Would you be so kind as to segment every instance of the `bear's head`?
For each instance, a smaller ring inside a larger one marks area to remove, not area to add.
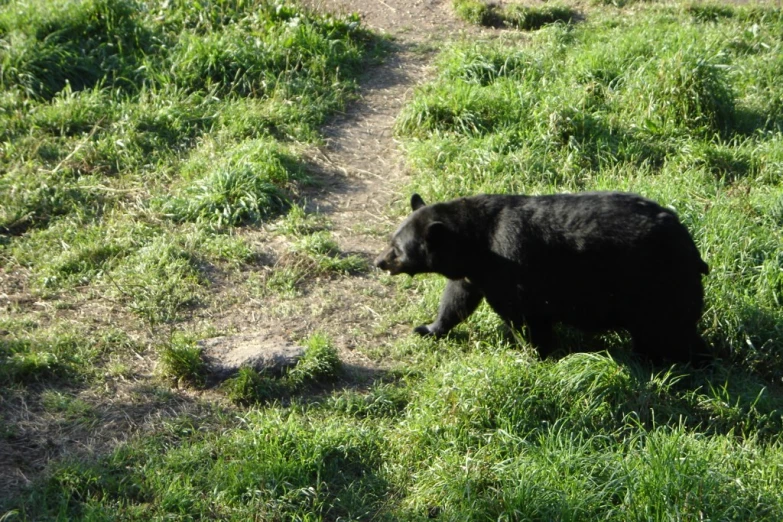
[[[404,273],[412,276],[421,273],[438,273],[450,278],[459,278],[464,276],[455,272],[457,238],[442,218],[447,216],[439,216],[437,205],[427,206],[419,194],[413,194],[411,201],[412,214],[401,224],[391,237],[390,246],[375,259],[375,266],[394,275]]]

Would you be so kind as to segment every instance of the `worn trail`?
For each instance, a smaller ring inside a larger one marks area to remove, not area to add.
[[[338,13],[359,12],[366,27],[388,37],[393,50],[377,65],[370,67],[360,82],[358,99],[348,104],[345,112],[334,117],[322,130],[324,143],[305,152],[305,156],[320,186],[304,194],[308,209],[323,214],[331,224],[331,231],[343,253],[359,255],[370,260],[381,251],[395,222],[389,216],[389,209],[397,201],[408,197],[403,191],[407,174],[401,148],[394,136],[395,119],[417,86],[431,77],[433,56],[444,42],[486,30],[469,26],[454,18],[449,0],[388,0],[384,2],[364,2],[356,0],[323,0],[308,2],[312,8]],[[388,291],[372,273],[349,277],[318,280],[299,298],[283,302],[267,299],[257,301],[245,310],[233,310],[225,315],[224,326],[233,331],[271,333],[292,339],[300,338],[316,330],[327,332],[340,350],[341,359],[360,373],[372,372],[380,366],[354,350],[366,341],[379,316],[375,308]],[[276,255],[285,250],[285,245],[279,244]]]

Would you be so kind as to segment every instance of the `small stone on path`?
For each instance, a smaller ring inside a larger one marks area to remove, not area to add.
[[[280,375],[286,368],[294,366],[304,354],[306,348],[294,344],[277,335],[260,333],[242,335],[218,337],[199,341],[198,345],[202,348],[202,354],[207,366],[208,373],[211,379],[223,380],[232,376],[242,367],[250,367],[260,372],[265,371]]]

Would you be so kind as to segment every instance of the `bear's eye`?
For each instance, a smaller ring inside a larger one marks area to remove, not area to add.
[[[402,255],[402,253],[400,249],[396,246],[394,246],[393,249],[393,253],[395,257],[401,257]]]

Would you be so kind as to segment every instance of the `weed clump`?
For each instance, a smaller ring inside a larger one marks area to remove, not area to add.
[[[226,380],[221,387],[229,399],[238,404],[264,403],[297,393],[309,387],[331,383],[339,377],[341,370],[341,363],[331,340],[323,334],[315,334],[306,340],[304,354],[295,366],[276,376],[248,367],[240,368],[237,375]],[[160,350],[159,369],[162,376],[177,384],[201,387],[206,383],[207,369],[201,355],[201,349],[186,336],[177,334]]]
[[[324,334],[315,334],[307,340],[305,353],[298,363],[288,374],[290,381],[297,386],[320,382],[329,382],[335,380],[338,376],[341,368],[341,364],[336,350],[329,339]]]
[[[32,384],[61,385],[70,385],[87,382],[95,375],[96,365],[100,360],[103,353],[109,350],[127,348],[129,344],[126,337],[114,331],[108,331],[98,334],[56,325],[49,328],[42,328],[9,319],[0,323],[0,330],[5,331],[0,337],[0,384],[28,386]]]
[[[23,169],[13,169],[0,178],[0,233],[12,236],[20,236],[32,228],[46,225],[60,217],[70,215],[93,215],[99,211],[103,203],[101,195],[90,192],[81,187],[79,183],[57,174],[42,174],[35,176]]]
[[[257,97],[269,96],[279,89],[290,94],[304,94],[315,78],[334,75],[334,69],[339,66],[348,71],[356,71],[361,60],[361,46],[355,44],[368,37],[359,27],[358,18],[350,17],[342,20],[329,17],[318,18],[305,12],[290,8],[277,9],[274,4],[263,2],[257,15],[264,22],[249,33],[245,24],[226,24],[221,30],[205,34],[185,34],[172,51],[172,80],[176,85],[189,91],[213,92],[221,96],[235,95]],[[343,40],[347,45],[334,46],[330,42],[334,39]]]
[[[536,30],[548,25],[558,23],[570,24],[574,21],[576,14],[571,8],[561,5],[527,6],[512,4],[506,8],[503,14],[503,18],[506,24],[512,27],[523,30]]]
[[[285,384],[265,374],[257,372],[254,368],[241,367],[236,376],[229,379],[223,383],[222,388],[230,400],[237,404],[247,405],[255,403],[263,403],[281,397],[286,390]]]
[[[315,334],[307,340],[304,354],[294,367],[284,372],[282,376],[278,377],[246,367],[240,369],[237,375],[224,382],[222,388],[232,401],[239,404],[265,403],[301,392],[307,388],[332,382],[339,377],[341,369],[341,363],[336,351],[329,338],[322,334]]]
[[[29,350],[30,349],[16,350],[6,356],[0,355],[2,362],[0,369],[0,381],[8,385],[14,383],[26,383],[51,381],[69,373],[69,368],[56,354],[49,351]]]
[[[171,342],[163,347],[159,354],[159,371],[166,378],[177,384],[183,384],[191,386],[200,387],[206,383],[206,366],[201,357],[201,349],[190,340],[182,336],[175,336]]]
[[[540,71],[536,57],[523,50],[512,51],[498,47],[479,49],[475,47],[453,47],[445,50],[441,55],[441,62],[444,76],[467,83],[481,85],[489,85],[503,78],[509,78],[520,79],[524,77],[531,78],[540,78]]]
[[[652,62],[629,79],[627,95],[629,99],[649,100],[647,106],[643,105],[639,107],[649,120],[660,122],[660,129],[670,129],[683,126],[691,130],[708,134],[720,133],[729,134],[734,127],[735,119],[735,94],[728,80],[728,68],[719,61],[719,57],[705,59],[698,49],[691,48],[677,52],[673,55],[662,60]]]
[[[222,154],[219,158],[197,158],[184,169],[191,172],[199,167],[211,170],[205,175],[199,173],[194,175],[201,176],[181,190],[181,194],[161,200],[160,206],[163,213],[176,221],[188,221],[211,224],[218,227],[235,226],[245,222],[256,221],[264,218],[282,207],[286,199],[283,191],[290,181],[297,178],[293,160],[283,153],[274,142],[267,140],[251,140]]]
[[[395,418],[404,412],[410,401],[410,389],[406,386],[384,383],[375,384],[367,393],[359,393],[351,391],[347,391],[339,395],[329,397],[329,407],[336,411],[342,412],[356,418]]]
[[[276,231],[288,235],[295,237],[301,237],[324,231],[328,228],[328,224],[323,215],[316,213],[308,213],[303,206],[297,205],[292,205],[289,209],[284,219],[276,225]]]
[[[165,237],[160,237],[139,249],[135,254],[124,259],[115,272],[112,287],[116,295],[126,302],[130,310],[152,325],[171,322],[177,320],[183,310],[195,303],[199,295],[203,280],[197,264],[191,253],[176,244],[168,242]]]
[[[454,0],[453,6],[457,14],[466,21],[476,24],[487,26],[495,26],[503,22],[493,7],[483,0]]]
[[[731,6],[714,3],[693,3],[685,6],[685,11],[692,16],[694,20],[701,22],[715,22],[725,18],[731,18],[735,15],[735,11]]]

